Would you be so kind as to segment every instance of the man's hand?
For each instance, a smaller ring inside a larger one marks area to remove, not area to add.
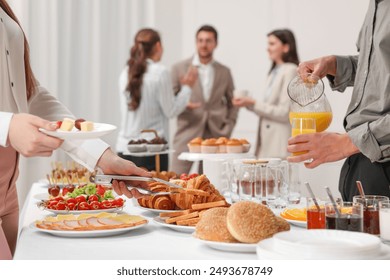
[[[51,156],[53,151],[60,147],[64,140],[49,136],[39,131],[38,128],[43,128],[50,131],[54,131],[58,128],[57,123],[48,121],[33,115],[20,113],[22,114],[14,114],[11,120],[8,135],[8,142],[13,148],[25,157],[40,156]]]
[[[288,157],[288,162],[302,162],[308,160],[313,160],[309,163],[305,163],[306,168],[314,168],[323,163],[332,162],[337,161],[350,156],[359,152],[358,148],[354,145],[347,134],[330,133],[323,132],[319,133],[303,134],[290,138],[288,141],[287,151],[292,153],[297,152],[308,151],[304,154],[295,156]]]
[[[101,168],[105,175],[106,174],[131,175],[136,175],[146,177],[151,177],[150,173],[138,167],[132,162],[121,158],[112,152],[111,149],[107,149],[103,154],[99,160],[97,165]],[[125,183],[126,182],[114,180],[112,184],[115,192],[119,195],[123,194],[129,198],[136,197],[134,198],[138,198],[145,196],[135,189],[129,190]],[[146,189],[148,186],[146,182],[134,181],[129,182],[134,186],[140,186]]]
[[[334,56],[327,56],[319,58],[313,60],[302,62],[299,64],[298,69],[298,73],[301,77],[305,77],[309,74],[311,74],[320,78],[322,78],[329,74],[330,75],[334,76],[336,75],[337,65],[336,57]]]

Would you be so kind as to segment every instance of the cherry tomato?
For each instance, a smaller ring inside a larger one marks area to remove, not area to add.
[[[52,200],[48,202],[48,206],[46,206],[50,209],[51,209],[55,210],[56,208],[56,204],[57,206],[58,201],[54,200]]]
[[[104,196],[105,190],[105,188],[103,186],[99,185],[97,185],[96,190],[96,194],[101,195],[99,196]]]
[[[194,173],[192,174],[191,174],[188,176],[190,180],[191,179],[199,176],[199,175],[200,174]]]
[[[67,205],[66,204],[64,201],[59,201],[56,206],[56,209],[59,210],[66,210]]]
[[[80,195],[75,198],[78,204],[79,203],[86,202],[86,200],[85,196],[81,195]]]
[[[108,200],[105,200],[101,202],[102,204],[102,208],[104,209],[108,209],[113,207],[112,201]]]
[[[188,180],[188,175],[186,173],[182,173],[180,176],[180,179],[183,180]]]
[[[52,199],[53,200],[54,200],[58,202],[60,201],[64,201],[64,198],[61,196],[59,196]]]
[[[62,123],[62,121],[58,121],[56,122],[57,128],[57,129],[61,127]]]
[[[90,195],[88,198],[88,202],[99,201],[99,199],[97,195]]]
[[[84,201],[84,202],[79,203],[78,208],[78,210],[89,210],[90,208],[87,202]]]
[[[68,187],[64,187],[62,191],[62,196],[64,196],[69,192],[70,192]]]
[[[55,187],[50,187],[48,190],[49,194],[54,197],[57,197],[59,195],[60,191],[60,187],[58,186],[53,186]]]
[[[101,209],[101,207],[100,202],[96,201],[92,201],[91,203],[90,201],[89,208],[90,210],[94,210]]]
[[[70,193],[72,193],[74,190],[76,188],[72,185],[70,185],[67,187]]]
[[[78,201],[74,198],[71,198],[67,199],[67,201],[68,205],[69,203],[73,203],[76,204],[77,202]]]
[[[74,203],[67,203],[67,208],[70,210],[75,210],[76,204]]]
[[[120,198],[115,199],[113,203],[115,207],[123,207],[124,203],[124,200],[123,199],[119,197]]]

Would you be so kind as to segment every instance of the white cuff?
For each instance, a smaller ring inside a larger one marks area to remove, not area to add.
[[[7,146],[7,142],[9,129],[10,123],[13,116],[13,113],[7,112],[0,112],[0,146],[6,147]]]
[[[61,147],[70,157],[80,164],[86,167],[91,172],[96,168],[97,163],[101,156],[110,146],[106,143],[100,139],[92,139],[94,140],[73,141],[65,140]]]

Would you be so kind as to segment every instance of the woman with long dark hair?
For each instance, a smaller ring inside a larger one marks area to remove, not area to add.
[[[0,0],[0,148],[0,259],[12,258],[16,246],[18,227],[19,209],[15,183],[18,176],[18,164],[19,154],[29,157],[34,156],[50,156],[54,150],[60,147],[75,159],[82,163],[92,171],[97,165],[107,174],[114,174],[151,176],[147,172],[137,167],[132,163],[122,159],[113,153],[107,144],[100,140],[87,140],[77,144],[70,141],[66,141],[40,133],[39,128],[54,130],[58,128],[56,123],[47,120],[60,120],[65,117],[74,118],[68,109],[39,85],[30,66],[28,43],[20,26],[17,19],[6,1]],[[123,182],[115,182],[113,186],[117,193],[126,195],[129,197],[141,195],[134,190],[129,191]]]
[[[267,35],[268,39],[268,49],[269,57],[272,63],[267,78],[263,92],[258,98],[244,97],[238,97],[233,99],[233,105],[240,107],[245,107],[260,117],[257,136],[256,153],[256,157],[272,157],[285,158],[289,155],[286,150],[287,141],[291,134],[289,119],[290,101],[287,92],[287,85],[296,74],[296,69],[299,62],[294,34],[288,29],[273,30]]]
[[[159,136],[169,140],[169,119],[178,115],[184,110],[189,102],[191,93],[191,88],[194,84],[197,78],[196,69],[192,69],[182,79],[182,87],[180,92],[175,96],[173,90],[170,75],[166,67],[158,62],[161,60],[163,50],[159,32],[149,28],[145,28],[138,31],[135,37],[133,46],[130,51],[130,57],[125,68],[121,73],[119,81],[122,121],[116,148],[119,156],[131,160],[140,166],[150,170],[155,170],[154,156],[144,157],[135,157],[122,154],[127,151],[127,145],[130,140],[136,139],[141,137],[140,132],[144,129],[151,129],[156,130]],[[161,170],[168,170],[168,156],[164,154],[161,158]]]

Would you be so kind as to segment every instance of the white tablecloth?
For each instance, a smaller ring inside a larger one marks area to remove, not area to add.
[[[130,214],[142,215],[149,220],[149,224],[145,227],[127,232],[121,235],[97,238],[73,238],[59,237],[37,231],[29,226],[36,220],[43,219],[46,215],[50,215],[50,212],[39,209],[35,204],[39,201],[33,197],[39,194],[47,193],[47,187],[38,183],[34,183],[30,191],[26,203],[21,212],[20,228],[20,233],[14,259],[20,259],[24,260],[29,259],[46,260],[67,259],[96,259],[100,260],[109,259],[120,259],[118,260],[136,259],[140,260],[147,259],[152,259],[156,260],[163,259],[216,259],[221,260],[228,259],[237,260],[256,259],[256,253],[236,253],[216,250],[209,247],[196,240],[188,233],[178,232],[157,224],[153,222],[152,218],[157,215],[134,206],[134,200],[127,199],[124,211]]]

